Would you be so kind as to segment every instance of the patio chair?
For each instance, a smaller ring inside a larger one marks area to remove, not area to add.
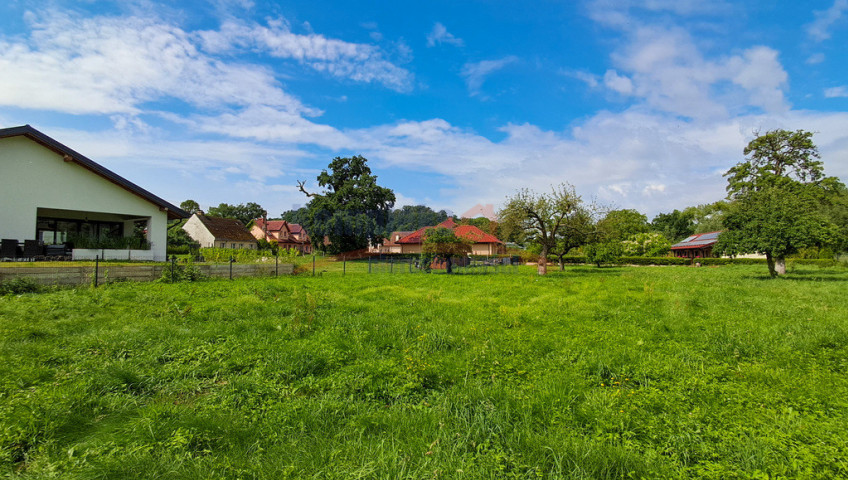
[[[35,259],[44,255],[44,247],[41,241],[35,240],[24,240],[23,258],[30,259],[28,260],[34,261]]]
[[[0,258],[5,259],[10,259],[14,260],[18,257],[17,252],[18,247],[18,243],[17,239],[2,239],[0,242]]]

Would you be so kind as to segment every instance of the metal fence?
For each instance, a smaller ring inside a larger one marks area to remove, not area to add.
[[[356,260],[338,261],[331,265],[325,262],[312,265],[314,274],[318,275],[331,273],[354,274],[415,274],[428,273],[422,255],[380,255]],[[475,256],[473,257],[458,257],[452,260],[452,271],[456,274],[475,274],[516,273],[521,260],[517,257]],[[437,259],[430,264],[430,273],[445,273],[446,263]]]

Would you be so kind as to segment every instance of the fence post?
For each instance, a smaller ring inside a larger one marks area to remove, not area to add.
[[[312,275],[314,278],[315,274],[315,256],[313,253],[312,266]]]
[[[98,284],[98,280],[99,260],[100,256],[96,255],[95,261],[94,282],[94,288],[97,288]]]
[[[233,264],[234,260],[233,256],[230,256],[229,263],[229,279],[232,280],[233,278]]]
[[[409,273],[412,273],[412,260],[410,257],[409,262]]]
[[[279,273],[278,272],[278,253],[275,252],[275,277],[278,277]]]
[[[390,273],[393,273],[393,260],[395,259],[391,258],[390,259]]]
[[[371,258],[369,255],[368,260],[368,272],[370,275],[371,271]]]
[[[175,282],[175,268],[176,256],[172,254],[171,259],[171,266],[170,270],[171,276],[171,283]]]
[[[343,277],[346,273],[346,261],[343,257]]]

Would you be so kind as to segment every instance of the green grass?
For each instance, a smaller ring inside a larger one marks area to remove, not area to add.
[[[538,278],[529,267],[504,275],[343,275],[329,266],[323,275],[174,284],[126,284],[0,297],[0,476],[43,478],[822,478],[848,478],[848,301],[848,269],[794,266],[786,279],[770,280],[762,266],[605,268],[573,267]]]

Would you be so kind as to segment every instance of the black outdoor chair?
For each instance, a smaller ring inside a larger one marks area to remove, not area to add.
[[[0,258],[5,259],[10,259],[15,260],[18,256],[18,243],[17,239],[2,239],[0,242]]]
[[[23,258],[31,260],[31,261],[44,256],[44,247],[41,241],[35,240],[24,240]]]

